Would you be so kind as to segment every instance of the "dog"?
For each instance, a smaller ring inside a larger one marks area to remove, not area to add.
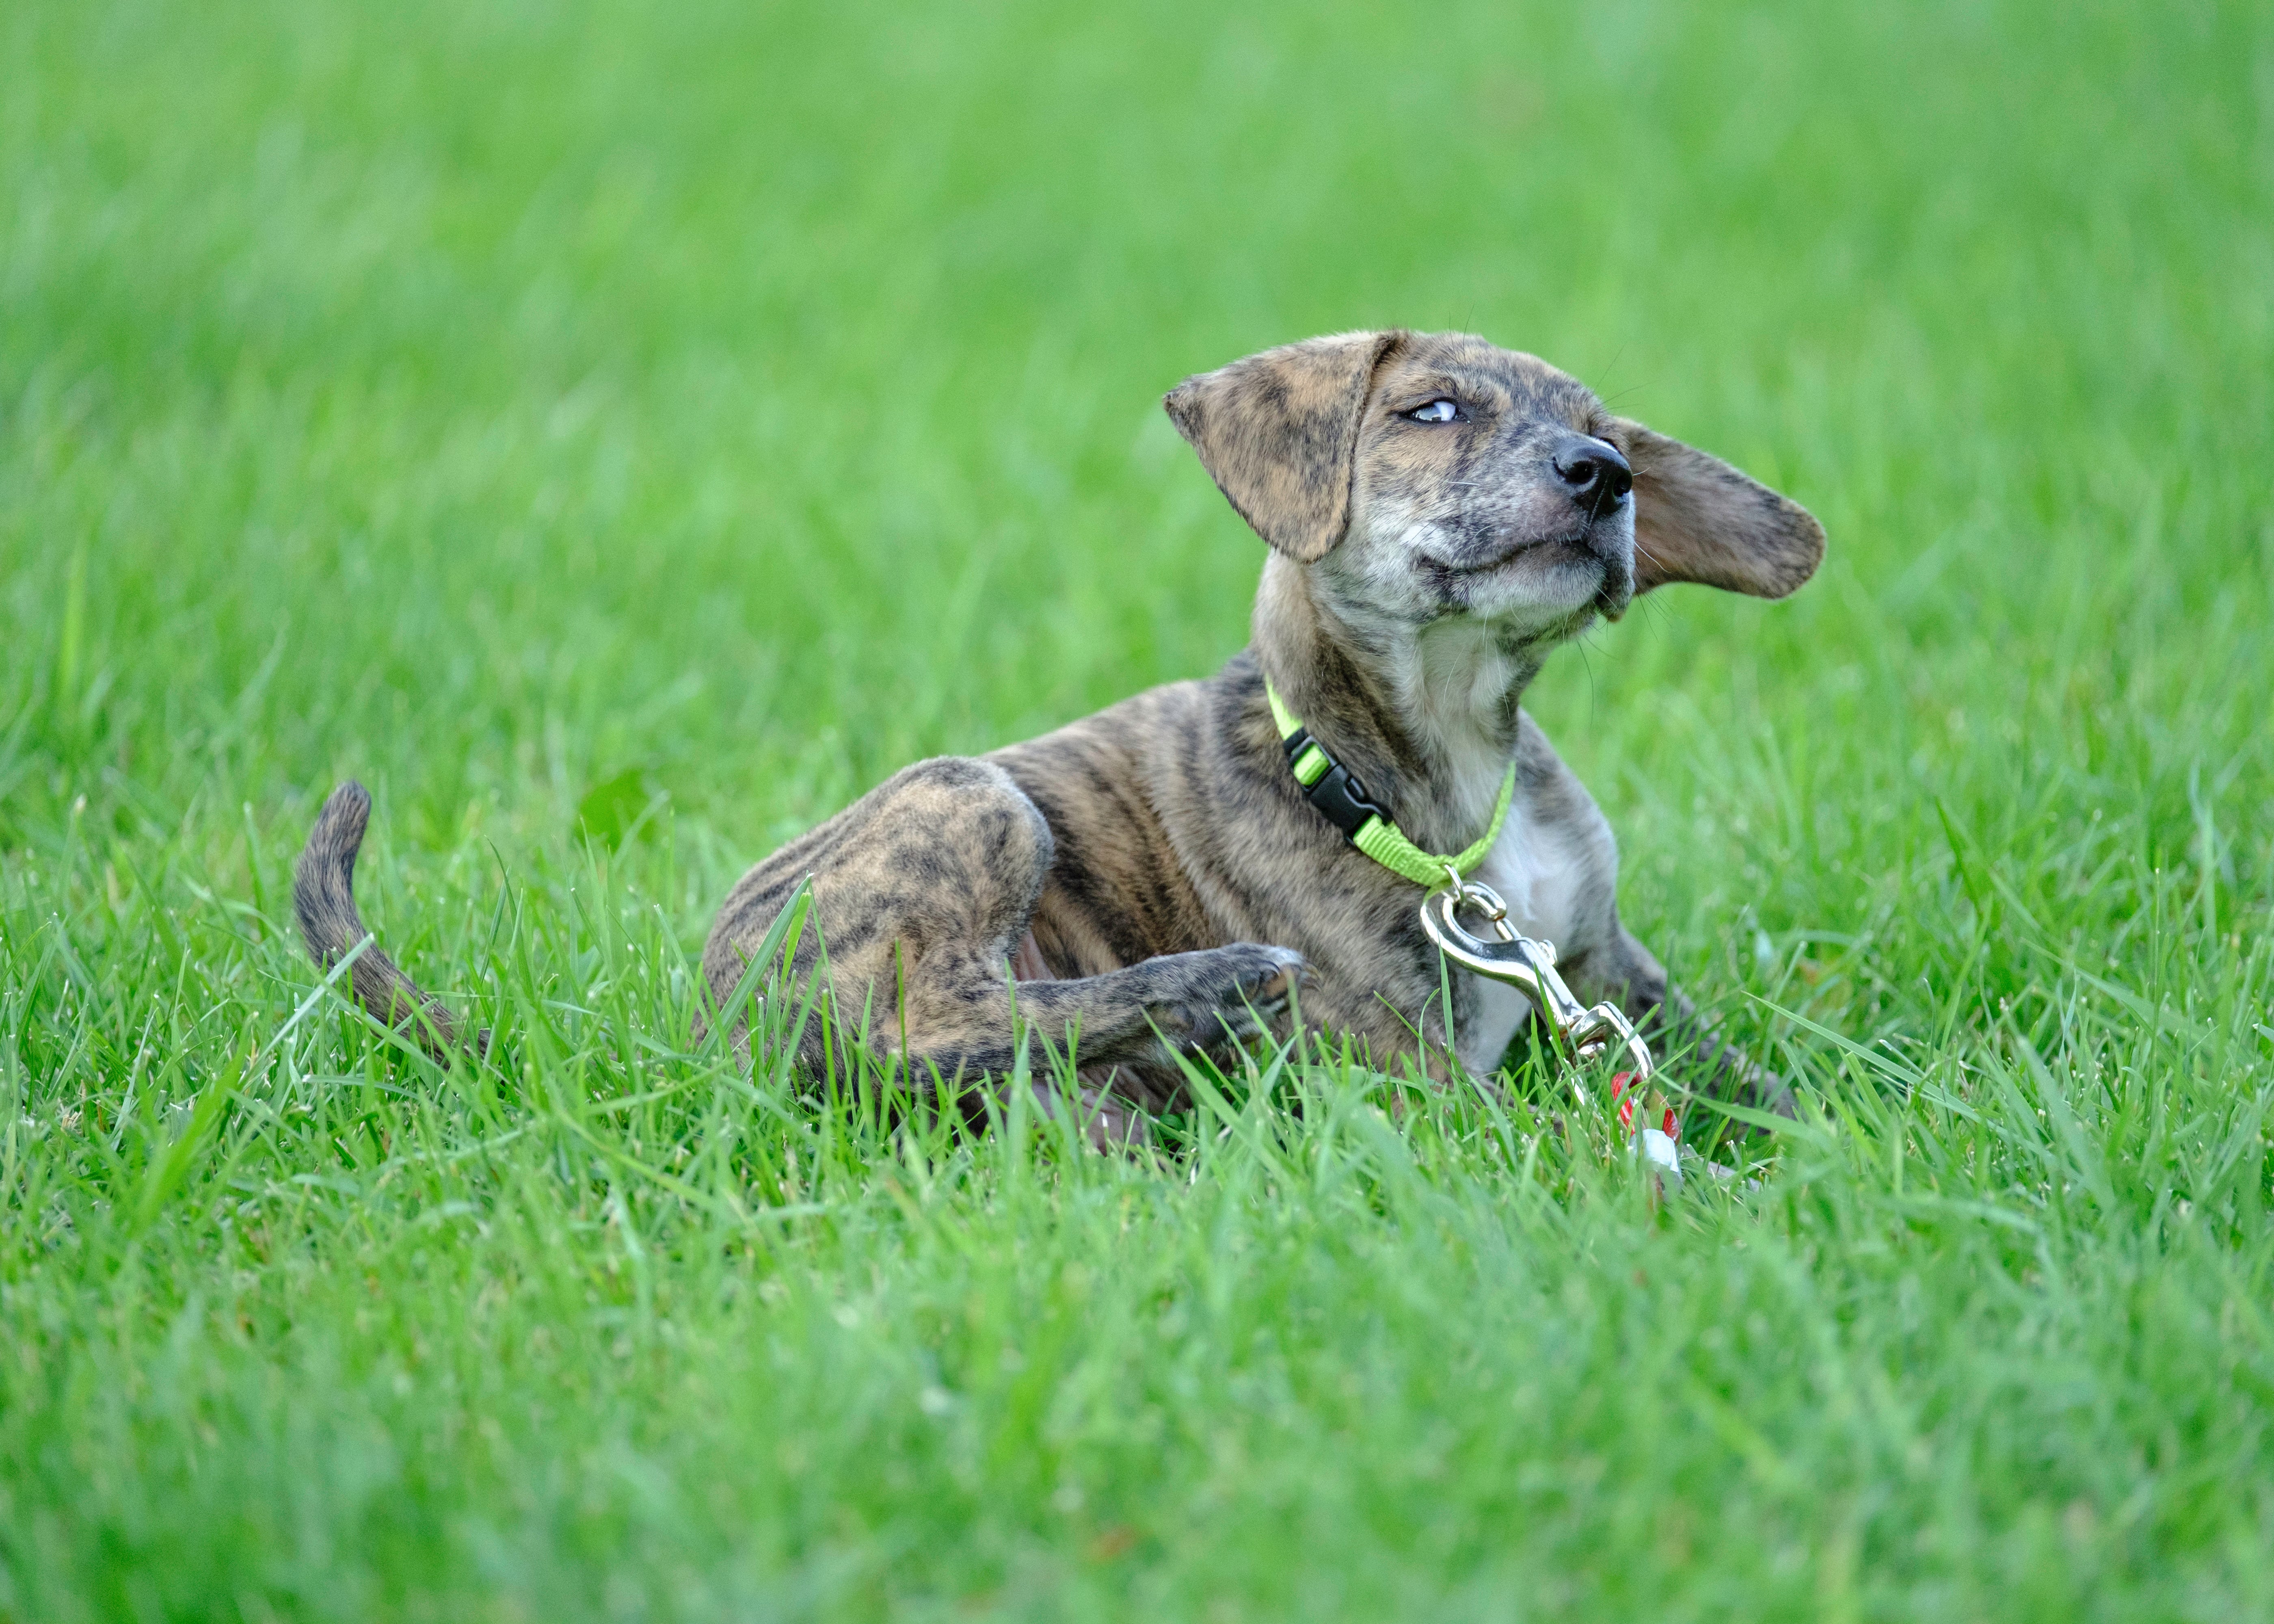
[[[1474,866],[1523,935],[1547,941],[1582,1000],[1611,999],[1656,1043],[1685,1046],[1726,1098],[1789,1114],[1788,1090],[1716,1042],[1616,910],[1617,847],[1605,817],[1519,703],[1549,654],[1645,592],[1682,581],[1775,599],[1797,590],[1821,562],[1825,532],[1807,510],[1720,460],[1609,411],[1588,387],[1543,361],[1465,334],[1349,332],[1271,349],[1178,384],[1164,408],[1234,509],[1268,545],[1247,648],[1212,677],[1154,688],[1043,737],[981,756],[918,762],[751,868],[726,898],[701,959],[714,1002],[734,995],[772,925],[809,882],[812,910],[788,968],[799,979],[826,966],[840,1018],[869,1011],[871,1043],[922,1079],[1009,1074],[1023,1031],[1074,1058],[1093,1136],[1127,1139],[1185,1094],[1179,1057],[1302,1026],[1349,1040],[1378,1067],[1415,1055],[1432,1077],[1491,1074],[1532,1010],[1520,992],[1442,970],[1418,916],[1425,887],[1352,842],[1369,815],[1426,853],[1457,853],[1496,830]],[[311,952],[328,966],[364,938],[350,879],[369,801],[350,783],[327,803],[296,874],[296,906]],[[356,996],[391,1023],[416,1019],[433,1042],[458,1041],[449,1014],[374,949],[352,967]],[[800,1061],[823,1064],[820,1023],[808,1023]]]

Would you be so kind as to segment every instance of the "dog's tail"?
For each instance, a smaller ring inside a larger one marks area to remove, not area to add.
[[[296,913],[308,951],[320,967],[329,971],[369,936],[355,904],[351,876],[372,810],[369,793],[352,779],[339,786],[325,803],[295,868],[293,894]],[[382,950],[373,944],[356,957],[349,974],[354,996],[362,1007],[392,1028],[409,1031],[430,1054],[443,1059],[465,1041],[456,1020],[441,1002],[423,993]],[[486,1049],[487,1032],[476,1037],[477,1047]]]

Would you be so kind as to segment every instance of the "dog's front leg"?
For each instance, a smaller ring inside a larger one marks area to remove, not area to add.
[[[1156,956],[1105,974],[1073,979],[1020,981],[1015,987],[1020,1014],[1037,1031],[1060,1042],[1071,1037],[1081,1064],[1171,1063],[1169,1051],[1195,1052],[1254,1035],[1279,1020],[1304,974],[1304,960],[1291,950],[1247,942],[1210,949]]]

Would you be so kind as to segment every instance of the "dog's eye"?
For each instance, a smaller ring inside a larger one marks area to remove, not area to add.
[[[1409,419],[1419,423],[1438,424],[1454,421],[1458,417],[1458,410],[1455,402],[1449,399],[1440,398],[1404,414]]]

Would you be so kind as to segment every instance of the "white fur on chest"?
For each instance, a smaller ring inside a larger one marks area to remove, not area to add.
[[[1561,955],[1573,944],[1579,866],[1555,829],[1532,821],[1520,798],[1514,805],[1498,841],[1472,877],[1494,889],[1509,906],[1509,921],[1520,935],[1555,944]],[[1495,1064],[1532,1008],[1528,999],[1510,985],[1480,977],[1472,977],[1479,996],[1477,1007],[1457,1043],[1457,1058],[1472,1072],[1483,1073]]]

